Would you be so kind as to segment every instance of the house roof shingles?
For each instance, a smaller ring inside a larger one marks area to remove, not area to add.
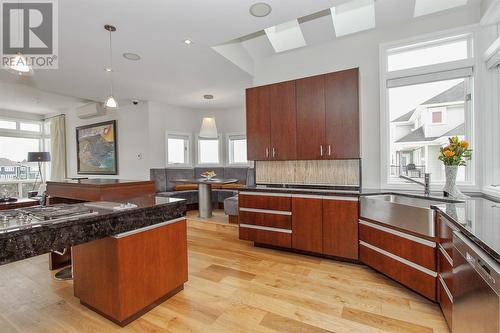
[[[438,138],[436,137],[425,137],[423,126],[422,126],[396,141],[395,140],[396,143],[417,142],[433,141]]]

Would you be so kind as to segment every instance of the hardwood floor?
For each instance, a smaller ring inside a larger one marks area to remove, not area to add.
[[[123,329],[82,306],[73,295],[72,282],[56,282],[47,270],[47,255],[41,256],[0,267],[0,329],[1,333],[20,332],[165,332],[256,332],[260,333],[289,332],[449,332],[438,306],[366,267],[272,250],[253,247],[251,243],[238,240],[237,226],[190,219],[188,223],[189,279],[184,290]]]

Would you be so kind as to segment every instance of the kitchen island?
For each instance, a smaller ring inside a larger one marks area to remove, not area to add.
[[[185,214],[186,208],[185,200],[148,195],[127,200],[128,206],[123,202],[94,202],[75,204],[65,204],[43,207],[31,207],[23,209],[4,211],[0,213],[0,264],[5,264],[53,251],[59,251],[73,246],[73,259],[74,293],[81,303],[121,326],[125,325],[181,290],[187,279],[187,242]]]

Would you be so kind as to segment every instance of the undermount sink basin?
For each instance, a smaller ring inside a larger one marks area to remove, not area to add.
[[[435,211],[430,207],[434,205],[457,202],[456,201],[432,198],[419,198],[402,195],[390,194],[382,195],[364,196],[360,198],[360,217],[364,218],[413,232],[424,236],[435,237]]]

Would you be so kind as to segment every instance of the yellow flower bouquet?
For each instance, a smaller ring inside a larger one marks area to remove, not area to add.
[[[472,158],[472,151],[469,147],[469,143],[464,140],[459,140],[458,136],[448,138],[450,144],[440,149],[440,153],[439,160],[443,161],[444,165],[449,166],[465,166],[467,161]]]

